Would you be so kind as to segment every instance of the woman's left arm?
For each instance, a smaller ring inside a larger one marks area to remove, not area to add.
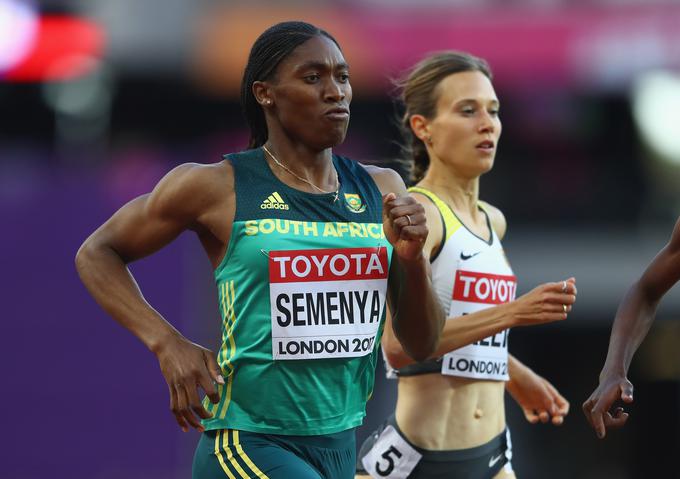
[[[540,421],[546,424],[550,419],[554,425],[561,425],[569,411],[569,403],[550,382],[537,374],[510,354],[508,360],[508,367],[510,379],[506,384],[506,389],[522,409],[526,418],[530,423],[534,424]]]
[[[407,354],[417,361],[425,360],[435,351],[438,345],[445,319],[444,312],[433,290],[429,261],[424,254],[423,249],[428,233],[423,206],[408,194],[403,181],[395,171],[368,165],[367,170],[376,183],[383,196],[383,227],[386,238],[394,248],[393,260],[390,270],[388,298],[392,315],[392,323],[394,332]]]
[[[508,358],[508,369],[510,378],[506,385],[506,389],[522,409],[526,419],[533,424],[539,422],[547,423],[550,419],[554,425],[561,425],[569,411],[569,403],[550,382],[536,373],[509,353]],[[504,216],[500,210],[490,205],[485,204],[491,224],[499,239],[503,238],[507,229],[507,224]]]

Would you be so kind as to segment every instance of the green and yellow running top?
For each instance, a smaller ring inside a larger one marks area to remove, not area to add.
[[[339,194],[313,194],[294,189],[281,182],[271,171],[260,148],[224,156],[234,166],[236,210],[231,238],[225,257],[215,272],[222,323],[222,344],[217,357],[227,384],[219,386],[220,402],[215,405],[206,400],[204,404],[214,417],[202,422],[207,429],[232,429],[273,434],[314,435],[335,433],[360,425],[365,414],[365,404],[372,391],[377,354],[384,320],[387,279],[392,249],[383,232],[381,194],[373,180],[360,164],[339,156],[332,157],[340,183]]]

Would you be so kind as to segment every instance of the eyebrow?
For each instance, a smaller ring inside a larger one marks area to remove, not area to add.
[[[295,70],[314,69],[318,69],[323,70],[328,69],[328,64],[324,62],[316,61],[309,61],[299,65]],[[349,66],[347,63],[343,62],[338,64],[333,68],[336,70],[348,70]]]
[[[454,105],[456,106],[468,103],[476,103],[474,104],[480,103],[484,103],[486,102],[481,102],[475,99],[467,98],[469,99],[464,99],[457,101]],[[491,99],[490,103],[498,105],[500,105],[500,103],[498,99]]]

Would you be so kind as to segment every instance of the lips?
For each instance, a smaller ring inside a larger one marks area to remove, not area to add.
[[[475,147],[482,149],[493,149],[494,147],[495,146],[493,141],[490,140],[486,140],[481,142]]]
[[[328,110],[323,115],[334,120],[345,120],[349,118],[349,109],[342,107],[333,108]]]

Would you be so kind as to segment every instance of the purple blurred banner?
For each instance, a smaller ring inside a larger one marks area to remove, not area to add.
[[[0,216],[2,220],[3,315],[2,330],[3,406],[6,425],[0,463],[0,477],[16,479],[41,478],[171,478],[188,477],[192,450],[198,433],[183,435],[169,412],[167,390],[154,357],[139,341],[109,318],[93,301],[79,281],[74,266],[74,256],[81,242],[122,203],[112,187],[112,176],[101,173],[52,173],[44,169],[34,170],[22,166],[10,174],[3,164],[0,197]],[[181,313],[188,281],[186,254],[191,254],[193,243],[183,237],[159,253],[134,265],[134,272],[150,302],[175,325],[182,329]]]

